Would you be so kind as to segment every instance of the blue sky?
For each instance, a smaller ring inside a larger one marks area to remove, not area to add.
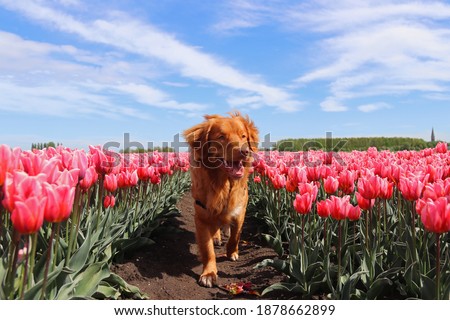
[[[173,141],[175,135],[201,120],[204,114],[225,113],[237,109],[253,118],[263,135],[270,134],[272,140],[290,137],[324,137],[328,131],[335,137],[383,136],[408,136],[429,139],[432,126],[438,139],[450,141],[450,1],[360,1],[352,0],[332,1],[234,0],[212,1],[190,0],[121,0],[99,1],[77,0],[0,0],[0,142],[28,149],[32,142],[58,141],[69,147],[80,148],[115,141],[124,146],[124,134],[129,132],[131,141],[145,145]]]

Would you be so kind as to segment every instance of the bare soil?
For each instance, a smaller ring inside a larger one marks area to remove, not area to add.
[[[205,288],[198,285],[197,281],[202,269],[201,264],[198,259],[195,241],[195,230],[193,200],[187,192],[178,202],[177,207],[181,214],[166,221],[152,239],[157,243],[143,250],[132,253],[127,257],[123,263],[117,263],[112,266],[112,270],[130,284],[136,286],[151,299],[178,300],[227,299],[281,299],[286,297],[275,294],[262,297],[252,294],[231,295],[223,286],[244,282],[251,282],[254,290],[261,292],[270,285],[284,280],[284,276],[272,268],[254,269],[255,265],[265,259],[270,259],[276,257],[275,251],[263,245],[258,234],[258,222],[250,217],[246,218],[241,239],[239,260],[235,262],[228,260],[225,255],[225,246],[216,247],[219,285],[213,288]]]

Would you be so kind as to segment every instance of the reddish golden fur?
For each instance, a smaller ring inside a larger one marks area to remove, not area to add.
[[[220,226],[230,226],[230,236],[226,247],[227,251],[227,257],[234,261],[238,259],[238,244],[243,223],[248,199],[247,181],[251,164],[251,153],[256,151],[256,146],[258,142],[258,131],[252,121],[237,112],[227,117],[216,115],[207,115],[204,122],[185,131],[184,135],[191,148],[191,165],[192,195],[196,202],[195,207],[196,238],[201,260],[203,264],[203,271],[199,280],[200,285],[211,287],[217,283],[217,270],[214,249],[214,241],[220,242]]]

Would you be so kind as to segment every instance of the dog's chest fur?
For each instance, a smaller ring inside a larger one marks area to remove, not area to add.
[[[192,194],[195,200],[197,200],[204,204],[210,216],[209,219],[218,219],[224,224],[228,224],[239,215],[243,212],[247,204],[248,197],[247,180],[247,172],[242,179],[236,180],[232,180],[227,178],[223,179],[218,177],[211,179],[210,174],[205,174],[204,170],[194,170],[191,171],[192,177]],[[204,190],[208,190],[205,194]]]

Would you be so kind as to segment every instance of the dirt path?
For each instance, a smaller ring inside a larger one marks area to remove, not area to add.
[[[154,238],[157,243],[144,251],[136,252],[123,263],[114,265],[113,270],[129,283],[138,287],[147,294],[150,299],[176,299],[180,300],[199,299],[230,299],[234,298],[253,299],[258,298],[254,295],[243,295],[233,296],[221,287],[209,288],[203,288],[197,284],[198,277],[201,272],[201,265],[197,259],[194,229],[195,231],[193,200],[188,192],[180,200],[177,206],[182,215],[166,222],[162,232],[158,232]],[[257,291],[261,291],[269,285],[281,281],[284,277],[272,268],[254,269],[255,264],[269,258],[274,258],[276,255],[273,250],[262,246],[256,234],[256,228],[252,219],[246,219],[241,239],[239,261],[231,262],[224,255],[225,247],[216,248],[216,252],[219,272],[219,286],[241,282],[251,282]]]

